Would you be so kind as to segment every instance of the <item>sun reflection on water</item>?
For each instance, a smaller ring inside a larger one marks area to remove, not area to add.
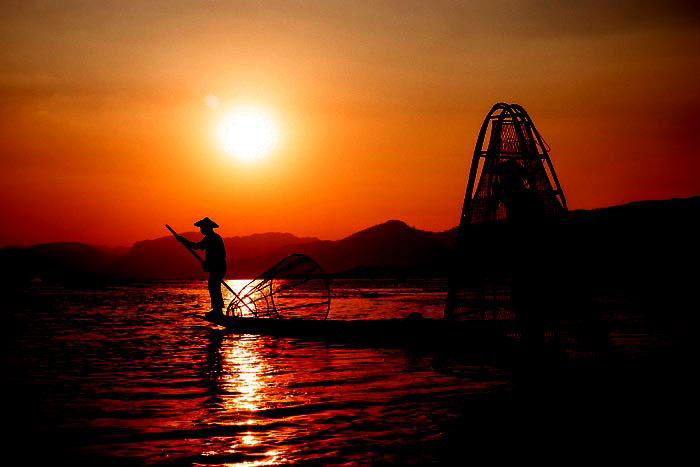
[[[257,440],[253,434],[247,431],[246,435],[243,436],[241,440],[244,444],[253,446],[259,444],[259,440]]]
[[[223,366],[222,389],[234,397],[226,398],[225,406],[227,410],[246,411],[256,411],[261,409],[263,401],[261,391],[264,386],[261,375],[265,374],[266,367],[261,358],[250,348],[248,340],[232,339],[231,344],[222,350],[223,356]]]
[[[214,348],[218,357],[212,360],[218,368],[210,374],[216,375],[215,382],[216,390],[220,397],[221,404],[216,410],[221,414],[235,414],[244,418],[236,423],[253,427],[257,422],[255,413],[267,408],[274,402],[264,390],[269,384],[271,369],[261,354],[255,340],[245,336],[229,338],[224,338],[221,334],[221,340],[215,339]],[[226,463],[225,465],[240,466],[276,465],[283,461],[279,451],[269,450],[262,453],[257,450],[264,448],[262,435],[251,429],[243,432],[221,448],[207,451],[204,456],[235,454],[254,452],[257,458],[236,463]]]

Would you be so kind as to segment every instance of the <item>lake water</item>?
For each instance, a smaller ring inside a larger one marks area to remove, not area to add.
[[[17,430],[11,449],[21,459],[67,457],[96,465],[145,464],[186,465],[270,465],[290,463],[423,463],[439,459],[447,428],[463,415],[465,401],[487,399],[495,394],[507,394],[512,388],[512,370],[498,364],[442,356],[440,364],[430,352],[418,353],[397,349],[375,349],[288,338],[227,334],[199,318],[209,303],[202,282],[175,282],[88,290],[76,290],[35,286],[17,296],[5,317],[6,401],[15,406],[7,425]],[[429,281],[410,283],[345,281],[337,285],[330,317],[350,319],[403,317],[415,310],[427,317],[440,317],[445,296],[445,282]],[[636,348],[643,345],[644,335],[616,335],[618,345]]]

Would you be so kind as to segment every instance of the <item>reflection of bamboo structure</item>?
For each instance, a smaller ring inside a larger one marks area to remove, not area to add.
[[[524,108],[516,104],[499,103],[494,105],[485,118],[478,135],[469,174],[468,183],[457,235],[457,252],[450,277],[448,296],[444,317],[452,317],[464,287],[465,267],[475,268],[475,264],[467,265],[468,243],[474,246],[467,237],[467,232],[475,232],[466,226],[481,224],[535,225],[540,219],[566,212],[566,200],[549,156],[550,149],[537,130]],[[483,292],[476,291],[476,296],[483,296]]]

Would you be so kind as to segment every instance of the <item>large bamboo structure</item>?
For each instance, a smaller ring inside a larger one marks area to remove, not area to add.
[[[525,249],[538,247],[525,241],[527,231],[535,231],[550,218],[556,217],[567,210],[564,194],[549,156],[550,149],[537,130],[529,115],[522,106],[516,104],[496,103],[486,115],[478,135],[471,164],[465,197],[457,234],[457,250],[450,275],[448,297],[444,313],[446,318],[453,318],[460,308],[468,308],[464,303],[469,297],[473,306],[476,296],[483,306],[485,293],[483,288],[490,270],[495,272],[506,255],[513,256],[516,248]],[[481,245],[474,243],[485,239],[489,245]]]

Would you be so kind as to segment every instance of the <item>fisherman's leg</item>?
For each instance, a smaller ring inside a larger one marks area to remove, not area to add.
[[[223,279],[223,275],[215,272],[211,272],[209,276],[208,283],[208,288],[210,296],[211,306],[213,311],[216,312],[221,313],[223,308],[224,308],[224,304],[221,287],[221,280]]]

